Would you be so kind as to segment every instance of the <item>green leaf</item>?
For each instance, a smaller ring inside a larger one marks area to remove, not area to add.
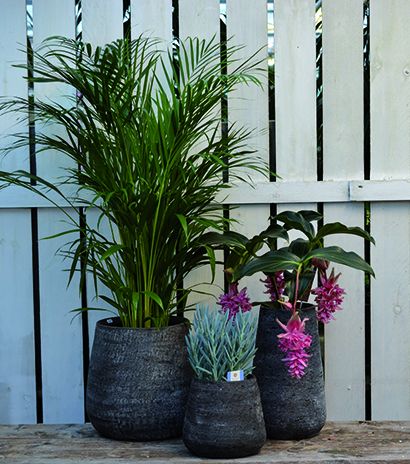
[[[375,275],[373,270],[371,266],[357,254],[353,251],[348,252],[339,247],[335,246],[331,246],[329,247],[319,248],[311,252],[302,259],[306,262],[314,257],[326,260],[360,270],[361,270],[370,274],[374,277]]]
[[[211,232],[205,234],[201,237],[200,242],[204,244],[216,246],[227,246],[231,248],[240,248],[245,249],[246,245],[249,241],[247,237],[239,233],[231,231],[227,231],[223,233]]]
[[[349,227],[339,222],[329,223],[324,225],[318,232],[314,240],[319,240],[329,235],[336,234],[349,234],[358,236],[363,238],[375,244],[375,240],[368,232],[363,229],[359,227]]]
[[[162,309],[164,309],[163,301],[157,293],[150,291],[143,291],[145,292],[140,292],[146,295],[158,304],[158,306]]]
[[[301,210],[297,212],[303,216],[308,222],[317,221],[323,218],[323,215],[313,210]]]
[[[263,239],[267,238],[274,239],[280,238],[289,241],[289,237],[287,232],[285,228],[277,224],[272,224],[264,231],[258,236],[262,238]]]
[[[277,221],[283,222],[285,227],[287,230],[294,229],[298,230],[304,233],[309,239],[313,239],[315,230],[313,226],[302,214],[298,212],[289,211],[285,211],[272,218]]]
[[[189,237],[189,233],[187,221],[185,216],[181,214],[176,214],[177,217],[184,231],[185,237],[188,242]]]
[[[252,259],[246,264],[238,269],[233,276],[233,280],[236,281],[246,276],[251,276],[257,272],[272,273],[285,270],[296,270],[300,262],[299,257],[294,254],[284,250],[273,250],[275,251],[270,251],[263,255]]]
[[[123,247],[124,246],[117,244],[115,244],[111,246],[101,255],[101,260],[105,260],[115,253],[122,249]]]

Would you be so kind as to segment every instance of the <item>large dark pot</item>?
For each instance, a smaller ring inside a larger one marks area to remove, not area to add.
[[[196,455],[211,458],[237,458],[257,454],[266,440],[266,434],[258,387],[255,377],[251,377],[243,381],[235,382],[220,381],[216,382],[193,379],[186,410],[183,431],[183,440],[188,449]]]
[[[309,362],[305,375],[300,379],[291,378],[282,360],[285,355],[279,349],[277,335],[283,332],[276,319],[286,325],[290,317],[290,310],[280,308],[276,309],[261,307],[256,342],[257,350],[255,358],[255,374],[260,390],[262,405],[268,438],[277,439],[298,439],[311,437],[319,433],[326,421],[326,411],[324,385],[318,328],[315,309],[312,305],[307,305],[300,313],[301,318],[308,318],[305,328],[306,333],[312,336],[312,344],[308,351],[310,355]]]
[[[103,319],[97,323],[90,363],[86,399],[86,409],[92,424],[100,434],[114,439],[143,441],[165,439],[181,435],[186,402],[188,395],[191,378],[191,370],[189,366],[184,339],[188,329],[184,322],[174,321],[174,325],[161,329],[135,329],[122,327],[119,318]]]

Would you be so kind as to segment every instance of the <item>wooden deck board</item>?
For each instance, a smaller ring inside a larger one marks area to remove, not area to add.
[[[79,463],[102,464],[129,464],[149,462],[153,464],[209,462],[215,464],[219,462],[231,462],[253,464],[263,463],[282,464],[295,464],[368,463],[375,464],[390,463],[410,464],[410,422],[358,422],[354,423],[328,423],[319,436],[308,440],[294,441],[268,441],[259,455],[235,460],[211,460],[195,458],[185,448],[181,440],[174,440],[144,443],[114,441],[100,437],[89,424],[85,425],[28,425],[10,426],[0,425],[0,463],[11,464],[75,464]]]

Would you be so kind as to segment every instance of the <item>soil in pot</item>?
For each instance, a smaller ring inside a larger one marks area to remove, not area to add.
[[[312,338],[312,344],[308,351],[310,355],[309,362],[305,375],[300,379],[290,377],[287,368],[282,360],[285,355],[279,349],[277,335],[283,332],[276,319],[286,325],[291,315],[289,310],[280,308],[276,309],[261,307],[256,342],[257,350],[255,358],[255,375],[258,382],[268,439],[299,439],[311,437],[318,434],[326,422],[326,411],[323,372],[317,321],[314,307],[308,304],[300,313],[300,317],[309,319],[306,323],[305,330]]]
[[[185,323],[176,320],[168,327],[161,329],[135,329],[122,327],[119,318],[103,319],[97,323],[90,363],[86,399],[87,412],[92,424],[100,434],[113,439],[143,441],[165,439],[181,435],[184,415],[192,374],[187,357],[184,338],[188,330]]]
[[[257,454],[266,440],[266,434],[258,387],[254,376],[235,383],[223,381],[215,382],[193,379],[186,410],[183,431],[183,440],[188,449],[195,455],[210,458],[237,458]]]

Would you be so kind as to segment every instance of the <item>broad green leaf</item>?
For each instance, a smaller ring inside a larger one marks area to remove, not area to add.
[[[246,276],[250,276],[258,272],[271,273],[284,270],[296,270],[301,260],[294,254],[284,250],[277,250],[275,251],[270,251],[263,255],[262,256],[251,259],[248,263],[236,270],[233,276],[233,280],[236,281]]]
[[[239,233],[231,231],[228,231],[223,233],[211,232],[205,234],[200,238],[200,242],[204,244],[216,246],[224,246],[241,248],[245,249],[246,245],[249,241],[247,237]]]
[[[292,241],[288,248],[290,252],[294,253],[295,254],[301,258],[306,255],[309,251],[310,243],[309,241],[301,238],[299,238]]]
[[[297,212],[289,211],[284,211],[273,218],[274,220],[279,221],[284,223],[284,226],[287,230],[294,229],[298,230],[304,233],[309,239],[313,239],[314,235],[314,228],[312,224],[301,214]]]
[[[319,240],[329,235],[336,234],[349,234],[358,236],[363,238],[375,244],[375,240],[368,232],[363,229],[359,227],[350,227],[338,222],[333,223],[329,223],[324,225],[318,232],[314,240]]]
[[[289,241],[289,237],[287,232],[285,228],[277,224],[272,224],[264,231],[257,237],[259,237],[263,239],[268,238],[273,239],[280,238]]]
[[[360,270],[367,272],[373,276],[375,276],[374,272],[371,266],[357,254],[351,251],[349,252],[345,251],[341,248],[336,246],[331,246],[329,247],[319,248],[310,252],[310,253],[303,258],[303,261],[307,261],[314,257],[326,260]]]
[[[302,215],[308,222],[317,221],[323,218],[323,215],[313,210],[301,210],[297,212]]]

